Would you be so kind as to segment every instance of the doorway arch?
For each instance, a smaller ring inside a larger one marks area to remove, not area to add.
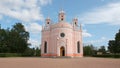
[[[65,56],[65,48],[62,46],[60,49],[60,56]]]

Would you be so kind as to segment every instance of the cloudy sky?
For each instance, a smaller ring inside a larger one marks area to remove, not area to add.
[[[50,17],[55,24],[58,20],[58,12],[62,9],[65,11],[66,15],[66,21],[68,22],[72,22],[72,20],[75,16],[76,17],[79,19],[79,25],[81,22],[83,29],[83,43],[86,44],[92,44],[97,47],[101,46],[102,45],[107,46],[108,44],[108,40],[113,39],[114,39],[115,34],[120,28],[120,0],[0,0],[0,21],[1,27],[7,29],[5,28],[9,27],[11,28],[15,23],[20,22],[25,25],[26,30],[30,32],[30,37],[29,42],[33,45],[30,47],[38,47],[41,43],[41,29],[43,24],[44,26],[45,22],[45,18]]]

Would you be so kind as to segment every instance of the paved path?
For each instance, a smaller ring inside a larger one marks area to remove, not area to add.
[[[23,58],[19,57],[17,58],[0,58],[0,68],[120,68],[120,59],[102,58],[89,58],[91,57],[83,58],[27,58],[29,57]]]

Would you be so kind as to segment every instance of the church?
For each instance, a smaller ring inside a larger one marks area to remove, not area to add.
[[[75,17],[71,23],[69,23],[64,19],[66,18],[65,13],[62,9],[58,14],[58,21],[57,23],[53,23],[50,18],[46,18],[46,20],[44,21],[46,21],[44,26],[42,28],[42,34],[41,43],[42,41],[41,48],[41,56],[44,57],[83,57],[83,51],[82,36],[82,29],[81,25],[78,24],[78,19],[76,18]]]

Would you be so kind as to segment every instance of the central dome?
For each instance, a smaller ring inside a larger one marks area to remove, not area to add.
[[[60,27],[65,28],[72,28],[72,25],[66,22],[62,21],[58,23],[57,23],[52,26],[52,28],[62,28]]]

